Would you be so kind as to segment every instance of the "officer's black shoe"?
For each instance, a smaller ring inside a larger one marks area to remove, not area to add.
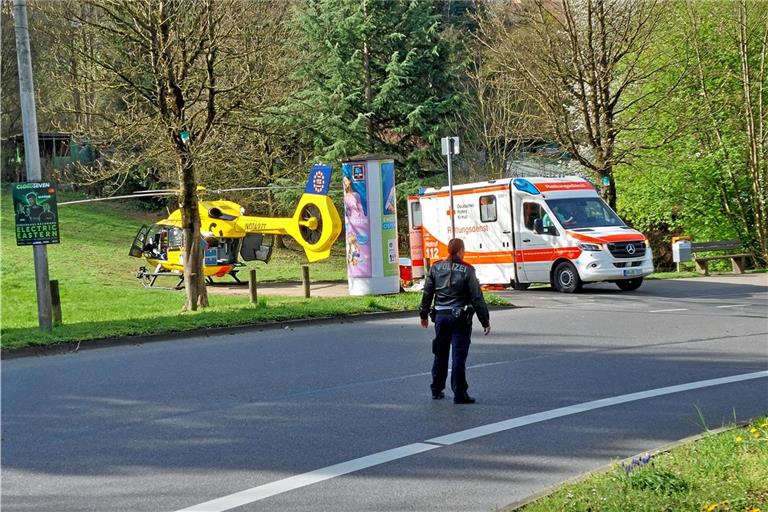
[[[444,399],[445,397],[445,396],[444,392],[440,391],[442,392],[433,392],[432,395],[432,399],[435,400]]]
[[[466,395],[454,397],[454,403],[457,404],[472,404],[476,402],[475,398],[471,397],[470,396],[465,394]]]

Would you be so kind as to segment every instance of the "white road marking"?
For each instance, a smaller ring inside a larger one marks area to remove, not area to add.
[[[768,370],[754,373],[701,381],[612,397],[574,405],[490,424],[434,438],[429,439],[425,442],[449,445],[515,428],[605,407],[686,391],[763,377],[768,377]]]
[[[671,312],[684,311],[688,311],[688,309],[686,308],[676,308],[675,309],[671,309],[653,310],[648,312],[650,313],[654,313]]]
[[[768,377],[768,370],[757,372],[700,381],[611,397],[502,421],[442,436],[380,452],[269,483],[176,511],[178,512],[220,512],[241,506],[340,476],[442,447],[520,427],[553,419],[620,404],[692,390],[755,379]]]
[[[416,443],[373,454],[284,479],[236,493],[183,509],[184,512],[215,512],[227,510],[303,487],[374,466],[420,453],[439,448],[439,445],[420,443]]]
[[[745,304],[736,304],[734,305],[726,305],[716,306],[716,308],[728,308],[739,307],[743,307],[747,305]]]

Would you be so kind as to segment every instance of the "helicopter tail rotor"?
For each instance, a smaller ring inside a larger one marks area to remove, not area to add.
[[[309,261],[312,262],[327,258],[330,254],[331,247],[341,233],[342,221],[331,199],[327,195],[311,194],[303,194],[292,219],[293,221],[287,231],[303,248]]]
[[[304,249],[308,259],[311,262],[326,258],[330,255],[330,248],[340,234],[342,225],[341,219],[332,201],[327,195],[330,183],[331,167],[323,165],[315,165],[310,172],[306,187],[293,216],[292,221],[287,231]]]

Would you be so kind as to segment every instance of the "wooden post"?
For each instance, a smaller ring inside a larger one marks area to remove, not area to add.
[[[305,298],[310,298],[310,290],[309,269],[309,265],[302,265],[302,279],[304,287],[304,294]]]
[[[50,283],[51,296],[52,308],[52,323],[55,327],[62,324],[62,314],[58,280],[51,280]]]
[[[249,284],[250,300],[251,304],[258,304],[257,293],[256,270],[251,269],[250,272]]]

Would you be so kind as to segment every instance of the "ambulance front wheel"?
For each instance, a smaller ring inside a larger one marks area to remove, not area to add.
[[[620,290],[625,291],[633,291],[639,288],[643,281],[643,277],[638,277],[640,278],[636,278],[625,280],[615,281]]]
[[[575,267],[570,262],[561,262],[555,269],[553,277],[553,285],[556,290],[565,293],[573,293],[581,289],[582,285],[582,282]]]

